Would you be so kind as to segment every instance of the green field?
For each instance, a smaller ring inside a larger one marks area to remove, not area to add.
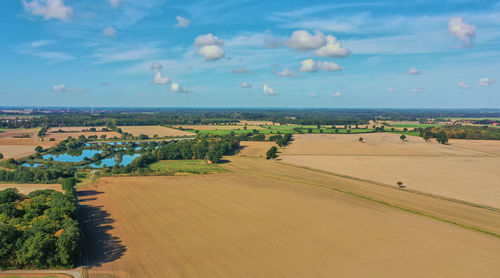
[[[164,160],[151,164],[150,167],[152,170],[168,174],[179,173],[201,174],[218,173],[225,172],[225,169],[216,164],[207,164],[205,160]]]
[[[416,136],[418,137],[420,136],[420,132],[416,131],[406,131],[408,132],[400,131],[388,131],[391,133],[400,134],[404,134],[408,136],[408,135],[412,136]]]
[[[311,129],[311,133],[321,133],[322,129],[324,134],[332,134],[336,133],[334,129],[330,128],[324,128],[318,129],[316,125],[277,125],[273,126],[270,125],[262,127],[266,129],[259,129],[257,133],[264,134],[279,134],[290,133],[296,134],[300,133],[293,130],[295,128],[300,128],[300,132],[304,134],[309,133],[309,129]],[[230,134],[232,131],[236,134],[243,134],[248,133],[253,131],[250,129],[245,130],[243,129],[235,129],[233,130],[200,130],[198,134],[224,135]],[[366,129],[358,129],[352,128],[349,133],[369,133],[374,131],[370,128]],[[348,133],[347,129],[339,128],[338,133],[342,134],[346,134]]]

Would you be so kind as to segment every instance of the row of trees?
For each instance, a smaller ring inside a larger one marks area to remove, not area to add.
[[[447,138],[458,139],[465,139],[488,140],[500,140],[500,128],[484,126],[468,126],[456,125],[454,126],[448,126],[430,127],[420,130],[420,134],[422,137],[426,136],[432,138],[438,138],[438,135],[443,138],[443,134],[445,134]]]
[[[75,219],[76,201],[74,189],[75,179],[68,179],[63,182],[63,188],[67,190],[64,194],[53,190],[40,190],[32,192],[25,196],[18,193],[16,189],[12,188],[0,191],[0,268],[70,268],[76,265],[80,248],[80,231],[78,223]]]

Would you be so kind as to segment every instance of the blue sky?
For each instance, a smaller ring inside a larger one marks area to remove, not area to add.
[[[500,2],[496,1],[402,1],[252,1],[246,0],[216,1],[112,0],[0,0],[1,17],[0,22],[0,106],[36,105],[67,106],[242,107],[407,108],[500,108]]]

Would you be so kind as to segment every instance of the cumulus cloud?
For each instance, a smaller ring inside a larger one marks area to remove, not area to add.
[[[300,75],[294,72],[294,71],[287,68],[285,68],[281,71],[275,73],[279,76],[288,77],[299,77]]]
[[[303,51],[308,50],[316,49],[320,47],[325,45],[326,39],[323,33],[317,30],[314,35],[305,30],[298,30],[293,32],[291,37],[287,43],[289,47],[294,49]]]
[[[64,84],[58,84],[53,86],[52,91],[57,92],[62,92],[79,93],[83,93],[87,92],[87,89],[81,88],[69,88],[64,85]]]
[[[459,87],[463,89],[467,89],[471,87],[467,84],[463,82],[459,82],[458,85]]]
[[[204,35],[199,35],[199,36],[195,38],[195,45],[196,47],[200,47],[214,45],[222,46],[224,44],[224,40],[220,39],[216,36],[215,36],[211,33]]]
[[[332,97],[339,98],[343,96],[343,93],[339,91],[332,93]]]
[[[171,80],[170,77],[164,76],[163,75],[161,71],[158,71],[154,73],[153,82],[156,84],[161,85],[165,85],[169,83],[170,83]]]
[[[317,56],[330,57],[345,57],[349,55],[350,55],[350,51],[347,49],[342,47],[341,45],[334,36],[330,35],[329,34],[326,38],[326,44],[318,49],[314,52]]]
[[[186,86],[182,86],[182,87],[178,84],[180,83],[172,83],[171,88],[170,86],[170,91],[178,93],[185,93],[189,91],[187,89]]]
[[[220,59],[224,57],[225,53],[221,47],[224,43],[224,41],[211,33],[205,35],[201,35],[195,38],[195,42],[194,43],[196,47],[198,47],[197,53],[205,57],[205,61],[212,61]]]
[[[484,78],[479,79],[479,83],[478,81],[479,86],[486,87],[487,87],[493,84],[494,82],[495,84],[495,80],[490,80],[490,79],[486,77]]]
[[[114,37],[115,36],[117,31],[116,30],[114,27],[110,26],[106,28],[101,32],[102,36]]]
[[[450,35],[459,40],[462,42],[463,46],[468,47],[472,47],[473,45],[473,39],[475,35],[476,31],[476,26],[466,23],[464,19],[460,17],[453,17],[455,18],[451,18],[448,24],[448,31]]]
[[[315,72],[318,70],[318,66],[316,62],[312,59],[306,59],[301,62],[301,66],[299,70],[299,71],[308,72]]]
[[[394,89],[390,87],[389,89],[388,87],[386,91],[390,93],[394,93],[398,92]]]
[[[408,74],[413,75],[419,75],[421,72],[417,69],[414,67],[410,67],[408,71],[407,72]]]
[[[305,72],[317,72],[318,70],[329,71],[338,71],[343,69],[343,67],[333,62],[324,61],[320,61],[316,62],[312,59],[306,59],[301,62],[301,66],[299,70]]]
[[[242,82],[240,86],[242,88],[251,88],[252,86],[252,85],[245,81],[246,82]]]
[[[34,0],[29,2],[25,0],[22,1],[24,8],[24,10],[29,13],[36,16],[40,16],[47,20],[48,19],[54,19],[65,20],[69,19],[74,12],[72,8],[64,5],[64,0]]]
[[[319,68],[324,71],[338,71],[343,69],[343,67],[333,62],[323,61],[325,62],[319,61],[318,64],[319,64]]]
[[[163,67],[160,63],[153,63],[151,67],[151,71],[152,69],[154,73],[153,78],[153,83],[160,85],[165,85],[169,83],[170,83],[171,79],[170,77],[164,76],[163,77],[163,73],[160,71],[164,68]]]
[[[275,90],[271,87],[269,85],[265,84],[263,87],[262,92],[263,90],[264,95],[268,96],[272,96],[277,94]]]
[[[115,8],[119,6],[120,2],[124,1],[122,0],[108,0],[108,1],[111,5],[111,6]]]
[[[190,20],[187,19],[181,16],[178,16],[176,17],[177,23],[174,27],[182,28],[186,28],[189,27],[190,23]]]

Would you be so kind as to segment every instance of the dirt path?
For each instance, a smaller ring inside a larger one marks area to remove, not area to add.
[[[0,278],[4,275],[21,275],[18,277],[38,277],[42,275],[58,275],[55,277],[67,277],[82,278],[82,272],[81,268],[76,268],[78,269],[68,270],[16,270],[0,271]]]

